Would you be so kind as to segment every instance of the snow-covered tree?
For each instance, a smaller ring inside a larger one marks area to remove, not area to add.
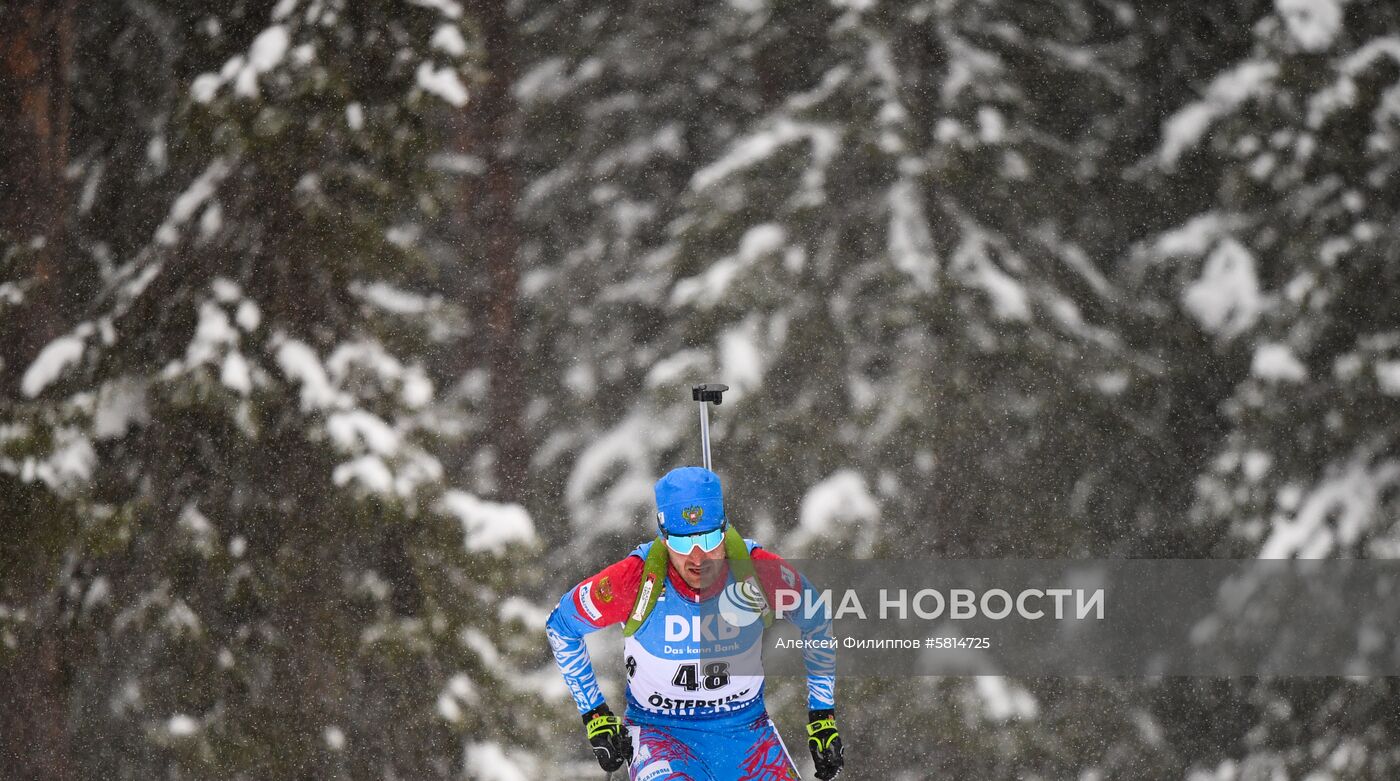
[[[1201,100],[1184,107],[1169,120],[1158,163],[1169,170],[1194,159],[1210,159],[1218,168],[1216,205],[1145,248],[1145,261],[1185,272],[1179,306],[1226,351],[1234,351],[1246,372],[1229,403],[1231,431],[1210,472],[1203,510],[1209,517],[1230,519],[1236,549],[1267,557],[1392,556],[1399,552],[1393,489],[1400,481],[1396,431],[1386,424],[1397,395],[1397,318],[1386,290],[1400,273],[1393,251],[1396,175],[1392,152],[1400,141],[1400,17],[1393,9],[1365,4],[1279,2],[1277,12],[1260,24],[1255,50],[1215,75]]]
[[[82,120],[75,135],[77,248],[64,259],[85,273],[56,338],[29,360],[6,406],[0,475],[13,528],[51,530],[52,564],[38,570],[48,588],[40,597],[6,590],[1,618],[8,654],[24,658],[34,637],[60,638],[70,745],[76,777],[298,778],[312,776],[453,778],[506,764],[530,773],[533,688],[513,667],[536,655],[542,616],[512,592],[515,569],[502,556],[528,550],[535,533],[525,510],[467,494],[441,461],[474,411],[442,403],[428,358],[460,334],[463,312],[429,292],[436,270],[419,247],[418,231],[446,207],[428,158],[443,143],[437,118],[468,103],[473,29],[458,4],[281,0],[216,10],[203,4],[145,3],[106,11],[90,23],[76,66]],[[132,113],[133,126],[99,118],[112,102]],[[6,291],[22,317],[24,278]],[[128,56],[136,41],[151,45],[150,58]]]
[[[1394,251],[1396,176],[1393,151],[1400,137],[1400,14],[1385,4],[1280,0],[1253,29],[1253,46],[1203,79],[1199,96],[1170,115],[1152,162],[1169,188],[1186,179],[1212,187],[1212,198],[1199,211],[1140,244],[1131,272],[1162,302],[1157,322],[1174,329],[1183,321],[1201,333],[1230,392],[1223,406],[1224,435],[1202,469],[1193,533],[1215,541],[1215,554],[1272,558],[1389,557],[1396,555],[1395,488],[1400,475],[1392,417],[1397,320],[1389,292],[1400,271]],[[1190,759],[1209,778],[1232,779],[1266,775],[1377,778],[1394,774],[1398,759],[1386,715],[1398,695],[1391,679],[1245,680],[1232,685],[1216,703],[1241,726],[1212,762],[1204,751]]]
[[[0,59],[0,104],[71,108],[71,133],[32,121],[0,140],[0,166],[35,184],[25,200],[0,175],[0,380],[0,681],[25,694],[26,733],[0,714],[0,746],[82,746],[46,767],[53,777],[553,777],[586,757],[531,602],[650,534],[652,481],[668,468],[700,459],[688,384],[714,378],[734,388],[715,416],[715,455],[737,526],[787,556],[1389,556],[1395,549],[1396,438],[1388,417],[1400,387],[1400,343],[1387,293],[1395,280],[1394,146],[1400,133],[1400,14],[1379,3],[1288,0],[1012,3],[1007,0],[667,3],[260,0],[220,5],[163,0],[75,7],[26,1],[0,9],[0,51],[71,60],[72,76],[17,81],[19,55]],[[873,680],[842,678],[840,715],[859,777],[1118,778],[1388,777],[1394,774],[1393,685],[1384,681],[959,679]],[[784,725],[802,719],[800,686],[776,678],[768,698]],[[532,516],[551,553],[538,559]]]

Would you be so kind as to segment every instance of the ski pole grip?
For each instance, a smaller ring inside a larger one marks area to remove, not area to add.
[[[692,396],[694,401],[699,402],[712,402],[716,405],[722,404],[722,394],[730,388],[726,385],[717,383],[706,383],[692,386]]]

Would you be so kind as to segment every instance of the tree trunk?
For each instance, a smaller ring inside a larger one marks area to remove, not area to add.
[[[68,78],[71,70],[73,38],[73,0],[10,0],[0,12],[0,120],[5,128],[0,134],[0,248],[18,253],[6,259],[4,281],[20,283],[25,292],[21,316],[7,315],[0,341],[1,376],[5,393],[16,390],[18,379],[33,357],[58,332],[56,266],[62,254],[62,228],[66,212],[65,169],[67,165],[70,103]]]
[[[7,0],[0,10],[0,179],[0,252],[4,257],[2,282],[14,283],[23,290],[24,302],[0,317],[0,394],[15,399],[20,377],[39,350],[57,333],[59,326],[58,266],[63,252],[62,230],[66,214],[65,169],[67,165],[74,8],[73,0]],[[20,629],[16,649],[0,649],[0,776],[44,781],[66,781],[75,777],[70,753],[63,641],[49,597],[55,588],[44,568],[33,567],[33,577],[24,577],[24,567],[4,574],[3,595],[27,610],[33,621]]]
[[[508,149],[519,114],[510,90],[516,74],[511,18],[503,0],[476,0],[470,10],[482,29],[486,54],[485,65],[490,74],[485,82],[478,85],[466,110],[463,148],[486,163],[484,173],[467,178],[461,208],[470,215],[476,238],[484,239],[488,284],[486,314],[488,367],[490,372],[489,435],[496,457],[496,477],[501,498],[521,500],[528,471],[528,448],[522,417],[525,390],[521,358],[523,349],[517,312],[519,228],[515,212],[521,190],[515,162]]]
[[[41,625],[19,635],[20,646],[0,671],[0,761],[8,777],[36,781],[68,781],[75,777],[71,760],[66,713],[66,688],[61,639],[51,625]]]

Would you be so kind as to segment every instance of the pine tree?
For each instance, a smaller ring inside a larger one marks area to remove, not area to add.
[[[1269,558],[1388,557],[1394,554],[1395,437],[1387,415],[1392,406],[1395,312],[1387,291],[1398,275],[1393,245],[1395,175],[1390,152],[1398,141],[1395,100],[1400,93],[1400,60],[1394,42],[1400,19],[1391,8],[1362,3],[1281,3],[1255,27],[1252,49],[1218,68],[1204,84],[1200,97],[1169,117],[1155,162],[1170,187],[1183,178],[1201,179],[1215,191],[1210,206],[1142,245],[1136,265],[1164,302],[1162,322],[1184,321],[1201,333],[1230,382],[1224,436],[1204,466],[1194,529],[1223,529],[1215,554]],[[1250,679],[1232,684],[1215,703],[1244,726],[1219,754],[1196,752],[1197,767],[1227,777],[1328,773],[1350,778],[1386,778],[1397,766],[1390,710],[1397,694],[1390,679]],[[1161,697],[1163,710],[1181,706]]]
[[[43,614],[6,592],[5,630],[9,639],[37,630],[65,642],[69,731],[79,777],[456,777],[509,763],[529,769],[530,751],[500,746],[531,741],[531,692],[514,672],[516,660],[535,656],[540,618],[527,602],[511,598],[513,571],[499,556],[534,538],[523,509],[483,501],[458,489],[435,453],[451,448],[459,409],[438,400],[427,359],[463,315],[427,294],[437,270],[415,237],[445,206],[427,160],[442,144],[440,116],[467,104],[471,25],[457,5],[285,1],[212,12],[203,4],[140,4],[93,19],[78,67],[83,192],[75,202],[86,284],[73,288],[75,315],[26,367],[6,408],[3,473],[11,525],[61,525],[45,598],[58,607]],[[144,62],[109,37],[114,30],[135,40],[155,39],[156,62],[178,89],[163,91],[143,82]],[[115,98],[140,121],[136,130],[103,114]]]

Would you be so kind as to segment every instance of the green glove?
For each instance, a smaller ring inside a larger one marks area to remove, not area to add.
[[[633,752],[630,735],[624,728],[620,719],[613,714],[605,703],[583,715],[587,738],[602,769],[609,773],[620,768],[624,761],[630,762]]]

